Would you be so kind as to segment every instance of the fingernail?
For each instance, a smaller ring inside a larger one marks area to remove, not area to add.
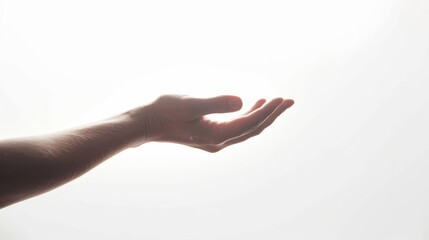
[[[229,105],[230,109],[235,110],[239,110],[241,108],[242,104],[242,102],[238,99],[233,99],[229,100]]]

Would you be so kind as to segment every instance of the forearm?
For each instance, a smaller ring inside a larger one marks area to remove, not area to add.
[[[86,126],[54,134],[44,136],[0,141],[0,208],[48,191],[80,176],[110,157],[130,147],[141,144],[145,141],[145,132],[144,121],[129,112],[110,119]]]

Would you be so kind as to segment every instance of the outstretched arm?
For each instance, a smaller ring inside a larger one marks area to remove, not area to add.
[[[112,118],[93,124],[49,135],[6,140],[0,141],[0,208],[43,193],[70,181],[80,176],[110,157],[128,148],[138,146],[149,141],[170,142],[186,145],[211,152],[215,152],[233,144],[241,142],[260,133],[274,121],[280,114],[293,105],[293,101],[277,98],[267,103],[261,99],[245,114],[235,119],[225,122],[218,122],[209,120],[206,115],[214,113],[224,113],[237,111],[241,109],[242,105],[241,99],[235,96],[222,96],[204,99],[173,95],[167,95],[159,98],[151,104],[136,108]]]

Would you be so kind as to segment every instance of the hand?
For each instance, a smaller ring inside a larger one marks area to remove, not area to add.
[[[281,98],[276,98],[267,103],[265,99],[260,99],[248,112],[237,118],[223,122],[213,121],[206,117],[206,115],[216,113],[225,113],[237,111],[242,108],[242,102],[240,98],[235,96],[221,96],[203,99],[186,96],[172,95],[167,95],[159,98],[145,108],[144,120],[146,141],[157,141],[179,143],[211,152],[216,152],[228,146],[241,142],[261,133],[264,129],[272,124],[277,117],[294,104],[294,100],[285,100]]]

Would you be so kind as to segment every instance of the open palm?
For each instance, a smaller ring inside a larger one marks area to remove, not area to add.
[[[219,96],[211,98],[195,98],[187,96],[177,95],[166,95],[159,98],[151,104],[147,106],[145,121],[147,131],[147,137],[154,141],[170,142],[182,144],[197,148],[211,152],[216,152],[230,145],[241,142],[260,133],[267,127],[273,123],[275,119],[287,109],[294,104],[293,100],[285,100],[282,98],[275,98],[267,103],[265,99],[261,99],[255,103],[253,107],[243,115],[231,120],[222,122],[210,120],[207,115],[215,113],[226,113],[240,110],[242,106],[242,102],[240,98],[236,96]]]

